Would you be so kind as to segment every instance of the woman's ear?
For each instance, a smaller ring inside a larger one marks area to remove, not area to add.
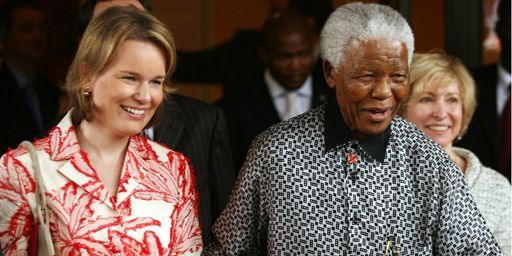
[[[91,83],[91,80],[94,78],[92,77],[87,77],[86,72],[87,74],[87,66],[85,62],[79,65],[79,77],[82,82],[83,85],[92,89],[93,83]]]
[[[331,65],[329,61],[325,60],[323,62],[323,70],[325,79],[327,84],[330,88],[335,89],[335,82],[334,75],[336,72],[335,68]]]

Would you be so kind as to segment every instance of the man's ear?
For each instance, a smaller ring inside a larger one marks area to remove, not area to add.
[[[332,89],[336,88],[335,87],[335,83],[334,74],[336,73],[336,69],[332,66],[330,62],[326,60],[324,60],[323,63],[323,70],[325,79],[328,86]]]

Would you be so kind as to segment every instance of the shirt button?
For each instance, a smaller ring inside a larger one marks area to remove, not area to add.
[[[355,172],[350,172],[349,179],[354,183],[356,182],[358,178],[358,174]]]

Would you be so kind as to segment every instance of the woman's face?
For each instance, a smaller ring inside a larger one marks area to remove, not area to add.
[[[151,119],[164,97],[163,85],[166,72],[165,59],[161,50],[152,43],[134,40],[127,40],[121,44],[117,52],[112,59],[91,81],[93,108],[93,113],[90,123],[116,136],[130,136],[139,133]]]
[[[413,123],[427,135],[439,144],[444,148],[450,147],[460,132],[463,113],[462,101],[458,83],[453,81],[448,84],[442,84],[438,82],[433,82],[425,85],[425,90],[412,96],[403,114],[403,116]]]

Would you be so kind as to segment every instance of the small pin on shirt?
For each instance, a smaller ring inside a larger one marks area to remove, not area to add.
[[[349,153],[347,162],[350,164],[357,164],[358,162],[358,158],[357,154],[353,153]]]

